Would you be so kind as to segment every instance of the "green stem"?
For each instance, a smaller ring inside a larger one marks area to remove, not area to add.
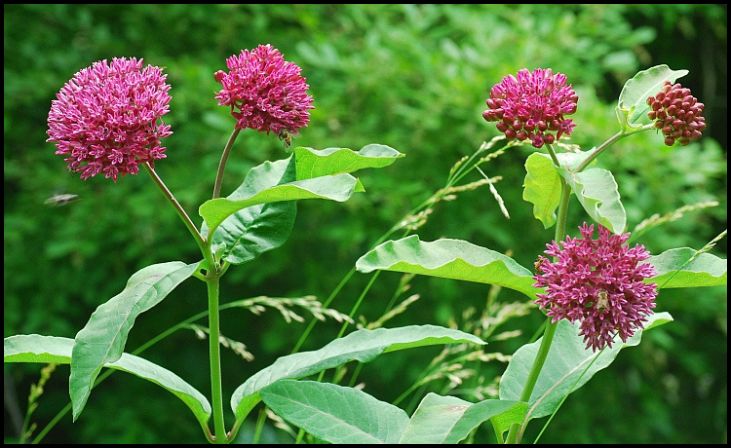
[[[630,135],[648,130],[655,129],[653,125],[649,124],[632,130],[622,130],[617,132],[604,142],[601,144],[577,167],[576,172],[581,172],[594,160],[613,144],[619,140]]]
[[[256,423],[255,430],[252,440],[252,444],[258,444],[261,436],[266,419],[266,413],[265,408],[261,407],[258,418]]]
[[[226,164],[231,151],[235,141],[241,129],[236,127],[229,138],[223,151],[219,163],[215,180],[214,185],[212,196],[213,199],[220,197],[221,188]]]
[[[219,318],[219,277],[217,272],[210,270],[207,276],[208,303],[209,313],[209,354],[214,427],[215,443],[227,443],[223,410],[220,351],[219,334],[220,336]]]

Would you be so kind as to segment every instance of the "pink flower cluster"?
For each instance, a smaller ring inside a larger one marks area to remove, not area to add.
[[[285,131],[291,134],[296,134],[300,128],[305,127],[309,121],[309,109],[312,109],[312,97],[307,93],[308,85],[305,78],[301,75],[301,68],[293,63],[285,61],[281,53],[270,45],[261,45],[251,51],[243,50],[240,54],[229,57],[226,62],[229,72],[217,71],[214,76],[216,80],[222,84],[222,89],[215,95],[220,105],[230,106],[232,115],[237,119],[236,127],[240,129],[249,128],[263,132],[281,134]]]
[[[519,70],[517,77],[510,75],[505,77],[490,90],[490,98],[485,101],[489,108],[483,112],[483,118],[490,122],[497,122],[496,128],[505,134],[508,139],[530,140],[534,147],[541,148],[545,143],[551,144],[564,134],[570,135],[576,125],[564,116],[576,113],[578,97],[571,86],[566,84],[566,75],[559,73],[554,74],[551,69],[539,69],[532,72],[526,69]]]
[[[707,127],[703,116],[704,104],[699,102],[691,93],[690,89],[682,87],[680,83],[672,84],[666,81],[662,89],[656,96],[647,98],[647,104],[651,106],[648,116],[651,120],[655,120],[655,127],[662,130],[665,137],[665,144],[672,147],[678,140],[681,145],[686,145],[702,136],[702,131]]]
[[[630,234],[614,235],[607,229],[600,226],[598,239],[593,240],[594,226],[585,224],[580,228],[581,238],[567,237],[561,244],[554,242],[547,245],[546,255],[556,258],[554,262],[541,255],[536,263],[536,286],[546,288],[546,294],[539,294],[536,302],[554,322],[564,318],[572,322],[578,321],[587,347],[595,351],[607,346],[611,347],[613,338],[617,335],[625,342],[641,326],[655,306],[656,285],[643,283],[645,279],[656,275],[653,265],[643,263],[650,255],[641,244],[630,248],[624,245]]]
[[[81,179],[87,179],[102,173],[107,178],[117,179],[126,174],[136,174],[139,170],[138,165],[167,157],[160,140],[172,134],[169,125],[162,123],[161,117],[169,112],[169,86],[166,82],[166,76],[159,67],[149,65],[143,68],[143,60],[134,58],[114,58],[110,64],[105,59],[81,70],[63,86],[52,103],[48,118],[48,141],[56,143],[56,154],[64,156],[70,170],[81,174]]]

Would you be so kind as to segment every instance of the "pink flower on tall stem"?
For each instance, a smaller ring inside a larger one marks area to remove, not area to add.
[[[258,131],[282,135],[285,131],[291,134],[297,134],[300,128],[307,126],[310,117],[309,110],[313,108],[312,98],[307,92],[309,86],[301,73],[301,68],[293,63],[286,61],[278,50],[269,45],[261,45],[252,50],[242,50],[240,54],[229,57],[226,62],[229,72],[217,71],[214,75],[215,79],[222,84],[222,88],[216,95],[219,105],[230,106],[232,115],[237,119],[236,128],[241,129],[250,128]]]
[[[651,255],[641,244],[630,248],[625,244],[630,234],[615,235],[600,225],[598,239],[593,239],[594,226],[585,224],[580,228],[581,238],[567,237],[562,243],[552,242],[547,245],[546,256],[556,257],[554,261],[540,255],[536,265],[535,286],[545,288],[546,294],[539,294],[536,302],[554,322],[563,319],[579,323],[586,347],[596,351],[610,345],[617,334],[623,342],[633,335],[642,325],[654,308],[657,289],[655,284],[648,284],[643,281],[656,274],[652,264],[641,263]]]
[[[149,65],[143,68],[143,60],[134,58],[114,58],[110,64],[106,60],[98,61],[76,73],[61,89],[52,103],[48,118],[48,141],[56,143],[56,154],[64,156],[70,170],[81,174],[81,180],[101,174],[116,181],[121,175],[138,173],[140,163],[152,163],[167,156],[160,140],[172,134],[170,126],[163,123],[161,117],[169,112],[169,86],[166,82],[166,76],[159,67]]]
[[[578,97],[571,86],[566,84],[566,75],[559,73],[554,74],[551,69],[539,69],[532,71],[521,69],[516,76],[508,75],[490,89],[490,97],[486,101],[489,108],[483,112],[483,118],[490,122],[497,122],[496,128],[505,134],[508,139],[530,140],[534,147],[539,148],[546,144],[551,144],[565,134],[570,136],[575,126],[572,120],[564,117],[576,113]]]

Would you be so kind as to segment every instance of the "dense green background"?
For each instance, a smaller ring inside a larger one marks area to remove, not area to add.
[[[5,6],[4,125],[4,334],[35,333],[73,337],[96,306],[120,291],[129,275],[147,264],[179,259],[189,262],[197,259],[197,249],[146,176],[126,177],[115,185],[101,178],[82,183],[45,142],[46,118],[51,99],[68,78],[97,59],[134,55],[166,68],[172,88],[168,158],[157,165],[160,173],[187,209],[193,212],[209,195],[218,158],[233,123],[226,110],[215,105],[213,72],[223,67],[226,56],[261,43],[271,43],[304,69],[316,102],[311,123],[294,143],[318,148],[385,143],[408,155],[391,167],[361,175],[369,191],[345,204],[311,201],[301,204],[295,232],[287,245],[227,274],[223,288],[224,300],[264,294],[290,296],[313,294],[324,298],[369,244],[412,207],[442,185],[451,164],[497,132],[480,117],[490,85],[523,67],[548,67],[566,73],[580,95],[574,142],[588,148],[615,132],[613,105],[623,82],[641,68],[662,63],[692,71],[683,81],[707,105],[708,135],[697,145],[667,149],[655,133],[631,137],[616,145],[600,162],[616,175],[631,228],[647,216],[710,198],[721,204],[652,231],[641,239],[654,253],[676,246],[700,247],[726,227],[727,34],[725,5],[625,6],[375,6],[234,5],[216,6]],[[727,395],[727,307],[724,288],[662,292],[657,310],[672,312],[677,321],[649,334],[641,347],[623,352],[616,363],[568,400],[542,442],[726,442]],[[77,425],[67,416],[46,440],[56,442],[201,442],[191,416],[175,398],[151,385],[125,375],[115,375],[95,392]],[[425,240],[449,235],[499,250],[512,249],[517,260],[528,267],[552,233],[531,217],[531,205],[520,200],[524,161],[531,149],[519,147],[487,166],[488,175],[503,175],[499,189],[513,218],[505,221],[486,188],[471,192],[440,206],[420,233]],[[249,375],[291,349],[303,325],[287,325],[272,311],[257,318],[243,311],[232,311],[223,316],[223,333],[246,343],[257,358],[249,364],[227,351],[223,355],[225,395]],[[485,286],[421,278],[413,282],[422,299],[391,324],[445,323],[466,307],[484,304]],[[437,352],[426,348],[376,361],[362,371],[369,393],[389,401],[402,392]],[[206,344],[183,331],[154,349],[147,357],[172,369],[201,390],[208,391]],[[164,327],[206,307],[203,284],[192,280],[137,323],[127,347],[135,347]],[[250,166],[286,155],[277,139],[247,131],[240,137],[228,167],[224,192],[237,186]],[[7,407],[24,410],[28,386],[37,379],[38,365],[5,367],[5,439],[17,434]],[[67,401],[67,368],[59,368],[48,384],[34,419],[43,426]],[[379,317],[400,276],[386,273],[368,296],[362,312],[369,318]],[[511,353],[542,320],[536,312],[514,324],[527,334],[496,349]],[[334,305],[346,313],[367,279],[359,273]],[[320,326],[306,347],[318,347],[336,335],[336,323]],[[62,208],[43,205],[48,196],[71,192],[81,199]],[[574,206],[570,218],[573,224],[585,219]]]

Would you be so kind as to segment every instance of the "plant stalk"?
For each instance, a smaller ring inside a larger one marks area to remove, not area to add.
[[[214,270],[209,270],[206,279],[208,294],[209,320],[209,355],[213,412],[215,443],[227,443],[227,439],[223,411],[222,388],[219,336],[220,334],[219,317],[219,274]]]
[[[214,185],[212,196],[213,199],[220,197],[221,188],[226,164],[231,151],[235,141],[241,129],[236,127],[230,136],[222,153],[219,163],[215,180]]]

